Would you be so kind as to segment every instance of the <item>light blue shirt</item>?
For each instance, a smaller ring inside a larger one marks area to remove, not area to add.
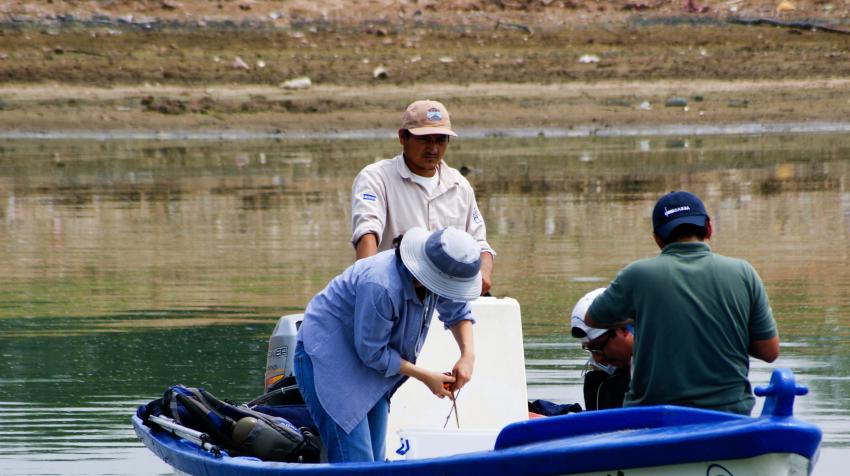
[[[308,305],[298,336],[313,365],[316,391],[323,408],[345,432],[350,432],[384,394],[389,396],[407,379],[399,373],[402,358],[414,364],[427,335],[432,315],[435,309],[447,329],[464,320],[473,321],[468,303],[444,299],[428,291],[423,303],[416,295],[411,274],[396,257],[394,250],[388,250],[371,257],[359,260],[330,282]]]

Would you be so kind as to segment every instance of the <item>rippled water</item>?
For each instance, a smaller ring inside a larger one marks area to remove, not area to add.
[[[266,341],[279,315],[302,309],[310,297],[354,259],[349,240],[349,189],[354,174],[365,165],[398,152],[392,140],[278,141],[128,141],[0,140],[0,435],[0,474],[157,474],[171,471],[136,440],[128,420],[133,410],[175,383],[206,387],[219,396],[242,402],[261,393]],[[466,166],[488,223],[489,239],[499,253],[494,276],[494,294],[516,297],[522,305],[530,397],[566,402],[580,401],[585,355],[566,333],[565,316],[582,293],[606,283],[627,262],[658,253],[650,237],[649,213],[656,198],[671,189],[688,189],[703,197],[715,222],[714,250],[752,261],[766,283],[783,340],[782,356],[775,366],[791,367],[812,393],[797,400],[796,415],[820,425],[826,434],[817,474],[837,474],[841,459],[850,455],[850,239],[850,139],[844,135],[810,134],[754,136],[619,138],[495,138],[452,141],[448,161],[456,167]],[[755,361],[750,377],[755,384],[766,384],[772,367]]]

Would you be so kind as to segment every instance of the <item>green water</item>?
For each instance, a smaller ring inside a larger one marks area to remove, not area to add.
[[[354,259],[350,239],[350,187],[353,176],[366,164],[398,153],[392,139],[354,141],[0,141],[0,427],[0,474],[158,474],[170,470],[136,440],[128,420],[134,409],[176,383],[205,387],[220,396],[242,402],[260,394],[267,339],[278,316],[303,309],[308,299]],[[825,432],[823,453],[816,474],[833,474],[850,449],[850,136],[800,135],[594,139],[499,138],[452,141],[447,159],[454,167],[466,166],[488,226],[488,238],[498,253],[493,281],[495,295],[515,297],[522,304],[529,396],[564,402],[581,401],[581,371],[587,358],[566,333],[566,316],[580,295],[607,283],[626,262],[658,253],[650,236],[649,213],[657,197],[673,189],[689,189],[704,198],[715,224],[714,251],[747,259],[758,269],[767,286],[783,342],[781,359],[771,366],[754,361],[750,379],[764,385],[773,366],[790,367],[812,392],[797,401],[797,416],[821,425]]]

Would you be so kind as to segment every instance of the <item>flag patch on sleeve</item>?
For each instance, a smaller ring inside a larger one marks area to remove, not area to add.
[[[366,201],[376,201],[377,198],[376,195],[367,192],[362,194],[362,199]]]
[[[472,217],[474,223],[477,224],[481,224],[483,221],[477,209],[476,208],[473,212]]]

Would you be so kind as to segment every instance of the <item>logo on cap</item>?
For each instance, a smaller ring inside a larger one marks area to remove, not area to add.
[[[442,114],[440,110],[436,108],[431,108],[426,112],[426,116],[429,121],[438,121],[442,120]]]
[[[688,211],[691,209],[690,206],[685,205],[687,206],[682,206],[668,210],[667,210],[666,206],[664,213],[665,217],[677,212]]]

